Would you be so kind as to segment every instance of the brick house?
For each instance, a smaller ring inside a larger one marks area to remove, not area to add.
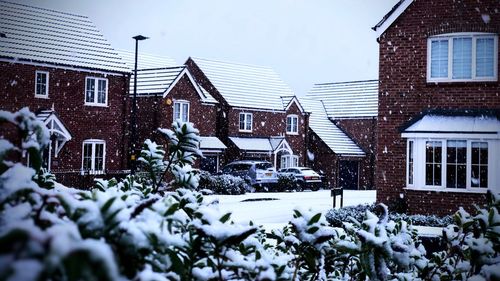
[[[310,166],[326,175],[329,180],[329,187],[342,187],[348,189],[371,189],[375,187],[374,182],[375,170],[376,122],[378,102],[378,80],[373,80],[348,82],[315,84],[305,97],[300,99],[306,109],[311,112],[309,124],[308,148],[312,156],[309,160]]]
[[[266,67],[241,64],[196,58],[189,58],[185,64],[199,85],[218,101],[216,109],[216,135],[226,144],[225,162],[241,159],[257,159],[270,161],[277,168],[305,165],[306,161],[306,140],[309,116],[291,90],[273,69]]]
[[[377,202],[392,203],[403,198],[410,213],[451,214],[461,206],[470,211],[474,203],[484,203],[486,191],[500,192],[500,91],[498,79],[498,70],[500,21],[499,2],[495,0],[481,1],[443,1],[401,0],[373,29],[377,32],[380,49],[379,83],[379,106],[377,148]]]
[[[220,167],[220,163],[226,147],[216,135],[218,102],[196,82],[186,66],[166,66],[161,67],[143,64],[144,67],[154,67],[137,70],[137,113],[138,145],[148,138],[160,143],[164,142],[163,138],[159,136],[157,128],[170,128],[174,120],[179,119],[185,122],[192,122],[199,131],[201,139],[200,148],[205,156],[196,163],[196,167],[212,172],[217,172]],[[130,92],[133,92],[133,78],[130,84]],[[166,60],[164,65],[173,65]]]
[[[51,145],[45,153],[45,166],[55,174],[59,182],[66,184],[80,182],[82,186],[91,185],[93,176],[121,175],[127,167],[126,153],[127,107],[127,90],[130,74],[121,59],[95,26],[87,17],[19,4],[0,1],[0,78],[3,97],[0,101],[0,110],[16,111],[26,106],[37,115],[38,119],[46,124],[51,134]],[[2,131],[2,137],[10,132]]]

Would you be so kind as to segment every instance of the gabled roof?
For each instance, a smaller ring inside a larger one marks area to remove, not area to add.
[[[380,37],[399,17],[408,7],[415,0],[400,0],[399,2],[395,4],[391,10],[373,27],[371,28],[377,33],[377,37]]]
[[[187,77],[195,89],[199,96],[202,101],[202,102],[213,103],[218,103],[218,101],[207,91],[200,85],[197,82],[192,75],[187,67],[183,67],[183,68],[177,76],[171,83],[168,88],[167,88],[163,94],[163,97],[166,97],[175,86],[180,79],[184,76],[188,76]]]
[[[137,71],[137,93],[139,96],[158,95],[162,95],[169,88],[172,83],[185,68],[184,66],[179,66],[177,67],[168,67],[148,69],[141,69]],[[133,94],[134,83],[135,79],[133,74],[130,80],[130,94]]]
[[[5,58],[31,62],[46,63],[57,65],[116,72],[129,72],[128,68],[93,23],[85,16],[78,15],[20,4],[0,1],[0,39],[0,58]]]
[[[138,56],[138,64],[137,69],[147,69],[160,68],[175,67],[180,65],[175,62],[175,60],[167,56],[151,54],[142,52],[139,49]],[[133,71],[135,67],[135,51],[124,50],[122,49],[116,49],[118,54],[127,65],[130,70]]]
[[[300,98],[300,100],[306,111],[311,112],[309,119],[309,126],[312,131],[335,153],[342,156],[351,156],[364,157],[365,153],[354,141],[335,125],[328,117],[321,101],[312,99],[307,97]]]
[[[307,97],[318,101],[322,101],[324,108],[328,117],[333,119],[342,118],[376,117],[378,114],[378,80],[367,80],[363,81],[344,82],[334,83],[315,84],[306,96]]]
[[[287,110],[290,108],[293,103],[295,103],[301,112],[306,112],[299,100],[296,96],[283,96],[281,97],[284,109]]]
[[[250,65],[197,58],[191,58],[216,88],[230,106],[237,107],[277,110],[284,110],[280,96],[293,96],[294,94],[290,88],[279,76],[274,70],[268,67]]]

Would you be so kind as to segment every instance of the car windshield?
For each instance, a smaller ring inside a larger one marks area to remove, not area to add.
[[[249,164],[232,164],[234,165],[229,165],[224,168],[223,171],[225,173],[231,172],[246,171],[250,169],[251,165]]]
[[[257,163],[256,165],[256,169],[262,170],[266,170],[273,167],[271,163]]]

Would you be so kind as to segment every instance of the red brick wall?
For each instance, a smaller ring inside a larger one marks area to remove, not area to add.
[[[369,119],[338,119],[333,122],[351,138],[365,151],[366,155],[359,163],[359,189],[371,189],[375,188],[375,161],[376,139],[376,118],[371,118]]]
[[[328,183],[328,187],[332,188],[338,186],[337,180],[338,176],[338,158],[336,155],[313,131],[309,130],[308,133],[308,150],[313,154],[313,159],[308,159],[308,163],[307,166],[318,172],[323,172],[327,179]]]
[[[216,128],[217,106],[213,104],[202,103],[200,97],[187,76],[183,76],[174,87],[166,98],[163,98],[161,94],[155,97],[142,97],[138,98],[138,124],[139,138],[141,145],[146,138],[154,139],[156,141],[160,141],[156,132],[158,127],[170,129],[173,122],[173,102],[176,100],[182,100],[189,101],[189,122],[193,123],[195,127],[200,131],[200,135],[205,136],[216,136]],[[166,103],[169,98],[171,102],[170,106]]]
[[[0,62],[0,84],[2,88],[2,99],[0,99],[0,108],[4,110],[16,111],[23,107],[28,106],[34,112],[41,110],[54,108],[57,114],[72,135],[73,139],[66,143],[52,167],[53,172],[72,171],[79,171],[82,166],[82,142],[87,139],[102,139],[106,141],[106,153],[105,166],[106,170],[113,171],[121,170],[126,168],[126,156],[127,146],[124,132],[127,128],[125,117],[129,115],[127,111],[127,93],[129,77],[124,74],[110,74],[106,75],[89,71],[63,69],[47,67],[42,67],[25,64]],[[108,107],[85,106],[84,102],[85,80],[86,76],[99,77],[104,77],[108,79]],[[49,71],[49,99],[35,98],[35,70]]]
[[[435,1],[415,0],[409,7],[380,38],[379,97],[377,164],[377,201],[387,203],[399,197],[405,184],[405,173],[406,142],[401,137],[399,127],[423,111],[429,109],[448,109],[469,108],[473,109],[500,108],[500,88],[498,82],[452,83],[426,83],[427,54],[427,38],[431,35],[454,32],[492,32],[499,33],[500,23],[499,2],[495,0],[477,2],[472,0],[462,1]],[[409,197],[407,201],[416,200],[421,201],[410,203],[410,212],[425,212],[436,202],[443,202],[443,209],[456,210],[463,194],[447,193],[426,193],[425,200]],[[471,205],[482,196],[470,195],[470,200],[464,204]],[[490,21],[487,25],[481,18],[482,13],[490,15]]]
[[[307,162],[306,144],[306,140],[308,127],[308,118],[309,118],[307,114],[302,113],[300,109],[294,101],[287,111],[285,115],[285,127],[284,131],[286,132],[286,116],[293,114],[298,116],[298,135],[288,134],[285,133],[286,139],[289,144],[293,150],[294,154],[299,156],[299,166],[306,166]]]

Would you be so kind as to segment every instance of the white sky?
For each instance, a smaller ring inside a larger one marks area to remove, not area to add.
[[[387,13],[398,0],[183,0],[37,0],[13,0],[22,3],[85,15],[91,19],[115,48],[134,50],[134,40],[130,37],[141,34],[151,38],[140,43],[140,50],[154,54],[170,56],[180,65],[190,56],[273,67],[291,87],[298,96],[303,95],[316,83],[348,81],[378,78],[378,46],[375,33],[371,28]]]

